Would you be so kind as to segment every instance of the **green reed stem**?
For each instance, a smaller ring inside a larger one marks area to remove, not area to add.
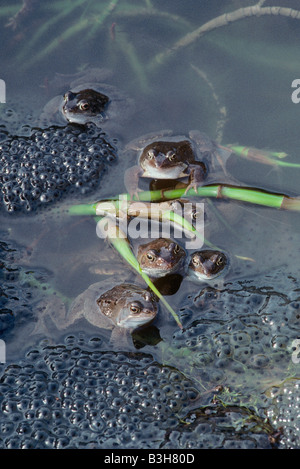
[[[148,191],[140,192],[137,199],[135,195],[132,200],[147,201],[156,201],[177,199],[184,196],[189,197],[196,196],[223,199],[231,199],[273,208],[300,211],[300,197],[292,197],[282,194],[273,193],[257,189],[219,184],[199,187],[197,190],[191,189],[187,192],[184,188],[180,189]],[[84,204],[72,206],[69,210],[69,214],[74,215],[95,215],[97,204]],[[125,200],[131,200],[130,194],[122,194],[116,197],[112,197],[110,201],[115,201],[119,198]]]
[[[196,196],[222,199],[222,198],[238,200],[244,202],[276,208],[280,209],[281,208],[299,211],[300,209],[300,198],[296,197],[290,197],[282,194],[272,193],[261,190],[249,188],[225,185],[221,184],[212,185],[202,186],[197,189],[196,193],[194,189],[190,189],[187,193],[185,188],[162,191],[161,190],[140,192],[137,200],[134,196],[134,200],[147,201],[156,201],[164,199],[168,200],[180,198],[183,196],[190,197]],[[118,197],[130,200],[130,195],[128,194],[123,194]]]
[[[96,215],[96,210],[97,204],[81,204],[72,206],[68,209],[68,213],[71,215],[79,215],[77,216],[86,215]]]
[[[71,206],[68,210],[68,214],[72,216],[92,216],[99,215],[99,211],[98,208],[99,204],[102,205],[101,211],[101,215],[100,219],[104,216],[109,216],[109,215],[117,217],[119,216],[119,211],[123,212],[122,201],[121,203],[117,200],[112,200],[108,201],[105,201],[105,207],[101,201],[95,204],[82,204]],[[180,215],[170,210],[162,210],[161,215],[161,221],[168,220],[179,226],[193,235],[200,238],[204,244],[214,249],[221,249],[214,245],[201,234],[195,228],[190,222]],[[224,220],[221,221],[226,224]],[[139,216],[143,216],[140,213]]]
[[[287,154],[283,152],[268,151],[264,150],[259,150],[255,148],[232,145],[227,145],[223,147],[231,150],[237,155],[247,159],[269,165],[286,167],[293,168],[300,168],[300,163],[293,163],[285,161],[282,161],[282,158],[286,158]]]

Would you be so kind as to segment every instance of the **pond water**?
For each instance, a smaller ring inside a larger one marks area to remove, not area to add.
[[[139,281],[128,266],[96,232],[96,221],[90,216],[70,216],[66,208],[73,204],[90,203],[125,193],[124,170],[134,163],[122,160],[122,148],[133,139],[151,132],[172,129],[175,134],[187,135],[190,130],[199,129],[221,145],[233,144],[286,153],[288,162],[299,163],[298,127],[300,106],[292,102],[292,81],[299,77],[299,49],[297,41],[300,21],[289,16],[271,15],[245,18],[222,27],[218,27],[182,46],[180,41],[207,21],[246,6],[244,0],[166,1],[162,4],[158,0],[81,2],[27,2],[11,26],[4,27],[21,8],[20,1],[8,2],[0,8],[1,46],[1,78],[6,82],[6,103],[0,104],[0,137],[4,146],[8,142],[26,142],[40,131],[39,139],[46,129],[39,130],[39,117],[48,101],[66,91],[71,76],[82,73],[88,83],[93,69],[103,69],[103,81],[115,87],[135,103],[128,116],[120,125],[104,128],[107,140],[120,159],[106,163],[100,181],[86,193],[69,191],[55,202],[43,204],[30,212],[7,213],[2,202],[0,218],[1,276],[1,337],[6,343],[6,361],[9,365],[23,358],[28,350],[40,343],[44,335],[31,336],[40,311],[41,301],[50,303],[52,296],[45,288],[38,288],[37,284],[44,284],[68,298],[74,298],[100,279],[116,279],[120,273],[123,280]],[[138,337],[140,350],[162,366],[172,366],[190,380],[199,394],[197,405],[210,405],[212,396],[206,393],[218,385],[223,385],[220,401],[253,409],[260,417],[268,416],[275,431],[282,423],[276,399],[287,381],[299,379],[299,366],[293,358],[293,342],[299,335],[299,212],[274,209],[244,202],[201,199],[209,216],[205,223],[205,238],[228,254],[231,263],[228,275],[217,284],[201,285],[183,280],[178,292],[166,298],[183,322],[184,330],[180,330],[171,315],[162,306],[155,324],[153,343]],[[247,160],[232,154],[227,163],[227,171],[243,185],[290,196],[299,195],[299,169],[265,164]],[[290,424],[281,444],[293,447],[300,446],[300,436]],[[70,331],[99,335],[99,331],[83,322]],[[61,333],[52,328],[52,335],[45,343],[54,346],[63,340]],[[63,130],[56,139],[78,137],[60,124]],[[112,349],[105,334],[98,351],[103,352]],[[176,448],[184,443],[173,435],[169,444]],[[298,1],[291,1],[284,7],[296,9]],[[197,437],[193,433],[191,445],[198,448]],[[219,447],[212,439],[207,445]],[[139,350],[132,343],[131,352]],[[55,127],[47,135],[52,137]],[[227,183],[224,175],[220,183]]]

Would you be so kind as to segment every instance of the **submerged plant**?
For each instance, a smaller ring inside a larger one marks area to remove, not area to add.
[[[183,48],[184,48],[190,45],[206,34],[214,30],[228,25],[234,22],[248,18],[268,15],[288,17],[294,19],[300,19],[300,10],[278,6],[274,6],[262,7],[266,0],[259,0],[258,3],[252,6],[244,6],[237,10],[227,13],[225,13],[215,18],[200,26],[193,31],[188,33],[173,44],[173,46],[164,52],[156,55],[153,60],[152,65],[163,63],[166,59]]]
[[[22,32],[26,38],[18,48],[14,57],[14,65],[17,61],[19,69],[27,69],[43,61],[48,60],[51,54],[63,54],[67,56],[71,53],[75,41],[77,53],[81,46],[90,46],[99,52],[99,58],[103,56],[102,49],[106,48],[108,56],[114,61],[125,61],[138,80],[142,90],[146,91],[148,86],[146,77],[155,76],[157,69],[166,63],[168,59],[193,44],[212,31],[239,21],[248,19],[249,21],[262,16],[277,16],[300,20],[300,10],[278,6],[265,6],[265,0],[259,1],[254,5],[244,6],[236,10],[226,12],[197,27],[186,17],[156,6],[152,0],[143,0],[136,2],[121,0],[104,0],[95,2],[88,0],[68,0],[52,2],[48,1],[39,2],[32,0],[24,0],[20,10],[16,12],[17,6],[1,6],[0,11],[0,18],[7,18],[6,25],[13,33]],[[133,20],[139,26],[139,19],[147,20],[154,27],[158,20],[163,27],[158,32],[168,31],[168,36],[178,38],[172,43],[167,43],[165,37],[153,38],[151,27],[143,33],[148,40],[149,53],[145,54],[141,47],[138,35],[131,34],[134,27]],[[159,51],[156,45],[155,41],[159,41]]]

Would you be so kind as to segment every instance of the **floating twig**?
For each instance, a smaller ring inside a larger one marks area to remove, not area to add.
[[[176,41],[174,45],[163,52],[156,55],[149,65],[150,69],[165,62],[167,58],[171,57],[175,53],[191,44],[209,32],[221,27],[229,25],[229,24],[239,20],[249,18],[254,16],[256,17],[268,15],[289,17],[295,19],[300,19],[300,11],[294,9],[277,6],[267,7],[262,7],[264,2],[259,1],[256,5],[241,8],[229,13],[223,14],[209,21],[183,37],[180,40]]]

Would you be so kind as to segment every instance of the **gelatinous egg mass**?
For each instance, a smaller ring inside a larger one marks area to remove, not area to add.
[[[82,337],[77,340],[74,336],[67,336],[64,343],[57,346],[38,346],[30,350],[23,361],[14,365],[7,365],[5,370],[1,375],[0,385],[1,397],[1,430],[0,447],[25,449],[34,448],[110,448],[114,447],[137,448],[154,447],[157,442],[163,440],[168,428],[174,428],[185,411],[185,406],[194,401],[198,394],[191,382],[180,373],[158,364],[148,355],[142,354],[103,352],[97,350],[101,339],[93,338],[83,342]]]
[[[45,130],[34,130],[30,136],[11,136],[2,132],[0,146],[0,208],[4,208],[8,212],[20,211],[25,212],[31,212],[42,206],[58,200],[69,193],[81,195],[89,194],[98,187],[104,170],[117,159],[117,149],[109,140],[106,134],[102,132],[93,124],[89,124],[83,130],[77,126],[68,126],[64,128],[51,127]]]

